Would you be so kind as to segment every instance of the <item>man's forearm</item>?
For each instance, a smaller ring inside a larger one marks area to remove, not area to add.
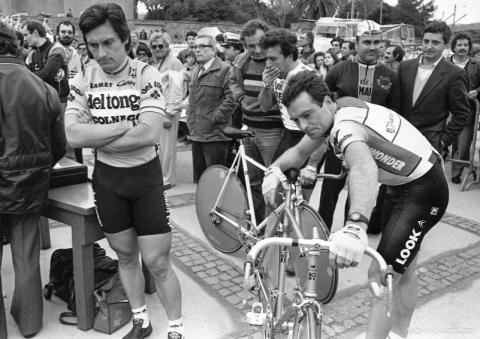
[[[350,212],[357,212],[369,217],[370,216],[375,203],[378,190],[378,169],[375,162],[371,156],[370,152],[365,143],[357,142],[348,146],[345,156],[348,168],[349,168],[348,189],[350,201]]]
[[[163,123],[163,119],[157,119],[154,123],[150,123],[140,122],[134,127],[120,137],[115,139],[110,143],[105,145],[100,148],[104,151],[111,152],[125,152],[130,151],[144,147],[148,146],[152,146],[158,143],[160,136],[159,132]]]
[[[278,159],[274,161],[273,166],[278,166],[283,171],[293,167],[298,167],[305,162],[312,153],[320,146],[324,139],[314,140],[305,135],[298,144],[284,152]]]
[[[126,121],[127,120],[112,124],[101,125],[81,123],[69,123],[67,119],[65,122],[66,128],[65,130],[68,143],[75,148],[94,148],[103,146],[110,143],[128,131],[132,127],[132,122]]]
[[[258,98],[259,103],[261,111],[266,112],[270,111],[274,105],[275,104],[275,100],[273,92],[273,87],[263,87],[260,92]]]

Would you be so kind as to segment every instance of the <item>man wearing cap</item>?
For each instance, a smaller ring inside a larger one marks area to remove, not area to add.
[[[359,23],[357,28],[356,45],[357,55],[354,60],[346,60],[333,67],[327,74],[325,80],[331,91],[336,92],[339,98],[347,96],[355,97],[364,101],[384,106],[395,111],[399,111],[400,105],[400,95],[398,79],[392,70],[378,61],[379,46],[382,38],[382,32],[379,25],[375,22],[370,20],[366,20]],[[322,186],[321,193],[319,212],[328,227],[332,227],[333,217],[339,194],[345,184],[345,180],[338,180],[324,179]],[[332,151],[327,151],[325,163],[325,173],[339,173],[342,165],[341,161],[336,157]],[[374,210],[370,222],[368,233],[380,233],[380,223],[381,209],[378,205]],[[380,193],[378,202],[383,200]]]
[[[232,66],[236,57],[244,51],[243,47],[240,41],[238,36],[227,36],[224,40],[224,41],[221,45],[224,49],[225,62],[229,62]]]
[[[10,312],[18,326],[21,334],[27,338],[35,336],[42,328],[43,308],[41,278],[40,269],[40,251],[39,222],[41,211],[47,206],[49,181],[51,167],[64,155],[66,143],[62,115],[62,109],[58,95],[54,89],[28,70],[23,61],[17,57],[18,46],[13,32],[4,24],[0,22],[0,96],[1,100],[0,111],[0,138],[1,142],[0,153],[0,226],[9,236],[15,276],[15,285],[11,301]],[[0,281],[0,338],[7,338],[7,333],[3,295]],[[3,256],[3,250],[0,243],[0,264]]]

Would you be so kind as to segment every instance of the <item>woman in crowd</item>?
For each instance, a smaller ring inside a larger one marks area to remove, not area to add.
[[[336,64],[339,62],[339,59],[336,53],[331,49],[330,49],[326,51],[324,58],[324,67],[326,68],[327,72]]]
[[[314,63],[314,67],[317,72],[324,77],[325,77],[327,69],[325,68],[324,63],[325,53],[323,52],[316,52],[313,57]]]

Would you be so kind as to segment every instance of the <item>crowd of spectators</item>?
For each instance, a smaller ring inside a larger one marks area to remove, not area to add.
[[[399,113],[419,129],[440,154],[445,154],[451,145],[454,159],[468,160],[474,130],[475,104],[480,86],[480,46],[474,45],[468,34],[457,34],[452,40],[450,29],[442,22],[430,23],[425,29],[422,42],[424,53],[417,58],[408,58],[404,48],[384,40],[377,24],[368,23],[368,29],[359,24],[356,41],[345,41],[342,36],[331,39],[331,49],[317,52],[314,48],[314,35],[310,32],[294,33],[285,29],[272,29],[261,20],[250,20],[239,35],[227,33],[214,37],[190,31],[185,36],[186,48],[177,53],[172,47],[170,35],[163,30],[130,32],[121,41],[131,59],[143,66],[149,65],[152,78],[163,96],[157,143],[163,178],[163,188],[168,189],[176,185],[176,150],[178,138],[192,145],[193,169],[195,184],[207,167],[218,164],[227,165],[233,141],[223,133],[223,127],[235,125],[254,131],[255,136],[244,139],[246,154],[267,167],[283,152],[298,143],[304,135],[281,102],[289,78],[302,71],[315,71],[338,97],[353,97],[389,108]],[[46,160],[37,166],[53,166],[65,149],[67,156],[83,162],[80,142],[68,147],[58,132],[58,124],[62,125],[67,104],[80,94],[75,82],[91,70],[101,68],[109,75],[115,75],[116,69],[105,71],[105,58],[97,52],[92,54],[92,48],[99,48],[84,36],[82,41],[75,40],[75,25],[69,20],[63,21],[51,32],[40,21],[28,20],[14,31],[0,22],[0,90],[7,78],[22,82],[23,89],[13,95],[0,91],[2,102],[8,96],[9,103],[4,114],[12,114],[27,101],[36,103],[45,118],[36,128],[45,131],[52,129],[50,139],[43,140],[44,149],[37,149],[38,145],[24,145],[38,152],[47,152]],[[0,185],[5,193],[0,197],[0,223],[4,224],[11,241],[18,243],[17,228],[38,223],[39,209],[26,204],[12,207],[8,203],[17,193]],[[15,296],[25,293],[25,298],[39,299],[38,232],[20,246],[35,253],[28,260],[34,269],[35,276],[27,278],[29,284],[16,284]],[[339,193],[346,181],[323,180],[319,212],[330,229]],[[11,310],[25,336],[35,335],[41,328],[41,299],[35,302],[36,321],[26,324],[22,317],[30,311],[19,306],[15,297]],[[307,170],[315,173],[324,162],[325,172],[338,173],[342,163],[330,149],[325,155],[313,156],[306,165]],[[253,167],[250,172],[252,190],[257,220],[263,220],[266,210],[261,190],[263,174]],[[381,233],[384,187],[380,185],[377,204],[370,220],[369,233]],[[13,145],[20,160],[15,171],[31,165],[19,145]],[[453,164],[451,181],[457,184],[461,182],[464,164]],[[0,181],[13,169],[3,167],[9,154],[0,152]],[[24,67],[16,73],[4,66],[13,62]],[[47,187],[41,187],[38,201],[43,204]],[[444,59],[443,53],[450,43],[453,56]],[[24,274],[23,268],[15,266],[16,275]],[[2,124],[0,131],[2,140],[7,133]],[[30,191],[39,189],[32,184]]]

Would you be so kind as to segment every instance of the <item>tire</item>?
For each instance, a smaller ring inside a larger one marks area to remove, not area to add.
[[[213,208],[228,174],[229,168],[219,165],[214,165],[206,169],[198,181],[196,193],[196,212],[202,230],[210,244],[216,249],[225,253],[232,253],[238,251],[242,246],[237,235],[237,228],[219,215],[216,223],[213,222],[210,213]],[[217,205],[216,210],[237,223],[241,220],[248,217],[246,213],[248,207],[245,189],[240,180],[233,172],[229,177],[222,197]]]
[[[294,322],[292,339],[321,339],[321,321],[317,321],[315,314],[312,307],[306,307],[305,312],[301,318],[297,313],[295,318],[295,322]]]
[[[317,260],[317,286],[316,290],[317,296],[316,300],[324,304],[325,304],[332,300],[336,292],[338,284],[338,269],[330,267],[328,258],[329,254],[329,250],[322,250]],[[304,238],[309,239],[313,238],[313,227],[319,228],[320,238],[327,241],[329,236],[329,231],[323,220],[313,208],[305,203],[303,203],[299,206],[300,212],[299,214],[300,218],[299,222]],[[297,267],[298,272],[295,273],[300,279],[301,284],[305,287],[308,269],[308,263],[307,258],[300,258]],[[299,251],[295,252],[292,252],[292,259],[296,260],[295,253],[299,253]]]

